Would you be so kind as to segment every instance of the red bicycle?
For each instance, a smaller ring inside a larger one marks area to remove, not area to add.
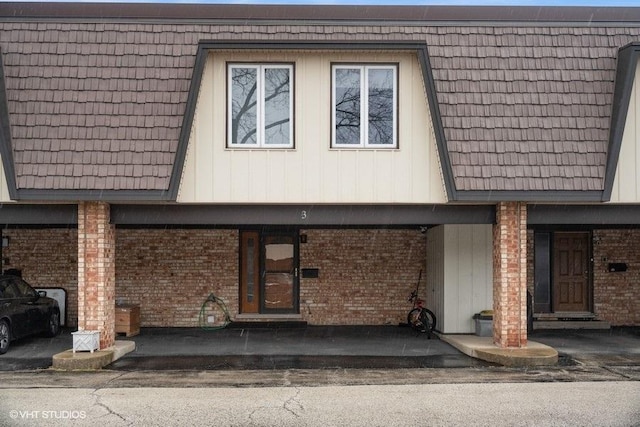
[[[413,303],[413,307],[408,314],[407,323],[415,330],[421,333],[427,333],[430,340],[431,334],[435,328],[436,324],[436,317],[433,312],[424,306],[425,301],[418,297],[418,292],[421,280],[422,270],[420,270],[418,281],[416,288],[411,294],[408,301]]]

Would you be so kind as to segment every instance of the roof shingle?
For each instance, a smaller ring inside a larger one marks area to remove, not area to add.
[[[63,189],[166,190],[169,185],[199,40],[380,40],[413,40],[427,44],[443,126],[457,190],[598,190],[603,189],[617,49],[640,38],[640,26],[602,26],[430,25],[256,25],[234,24],[214,25],[185,22],[148,24],[104,21],[99,23],[14,21],[0,21],[0,46],[2,50],[18,189]]]

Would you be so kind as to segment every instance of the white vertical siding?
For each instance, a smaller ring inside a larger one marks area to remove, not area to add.
[[[0,203],[4,203],[12,201],[11,200],[9,194],[8,186],[4,168],[1,159],[0,160]]]
[[[438,318],[438,329],[444,333],[474,333],[475,327],[472,316],[482,310],[492,308],[492,225],[442,225],[429,230],[428,238],[427,257],[428,279],[433,282],[434,292],[433,310]]]
[[[615,178],[610,201],[614,203],[636,203],[640,202],[640,131],[639,127],[640,119],[640,92],[638,88],[640,81],[640,65],[638,63],[629,106]]]
[[[410,52],[268,52],[211,52],[205,68],[178,198],[181,203],[445,203],[446,199],[421,71],[415,54]],[[295,149],[226,149],[226,63],[236,61],[295,63],[294,114]],[[399,64],[399,149],[331,149],[331,66],[332,62],[382,62]]]

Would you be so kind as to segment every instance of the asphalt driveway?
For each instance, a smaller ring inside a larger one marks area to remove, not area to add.
[[[608,330],[589,330],[585,329],[571,330],[538,330],[530,334],[530,340],[539,342],[555,348],[559,354],[570,357],[576,361],[583,364],[614,365],[632,364],[640,366],[640,327],[615,327]]]
[[[390,326],[307,326],[296,328],[230,328],[209,331],[196,328],[142,328],[140,335],[128,338],[119,335],[118,340],[133,340],[136,344],[136,350],[111,364],[105,369],[120,370],[169,370],[174,369],[195,370],[246,369],[336,368],[446,368],[491,366],[487,363],[467,356],[437,338],[430,340],[406,327]],[[640,328],[613,328],[609,330],[560,330],[536,331],[530,335],[530,340],[551,346],[561,354],[561,363],[573,363],[607,365],[640,365]],[[73,348],[72,330],[66,329],[55,338],[31,337],[13,342],[7,354],[0,356],[0,371],[44,369],[50,367],[52,355]]]

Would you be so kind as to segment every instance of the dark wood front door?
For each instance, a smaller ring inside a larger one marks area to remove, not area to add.
[[[553,261],[554,265],[553,272],[553,308],[555,312],[589,312],[589,232],[555,232],[553,246]]]
[[[287,232],[241,231],[241,240],[240,312],[251,314],[286,313],[297,313],[299,309],[298,262],[298,242],[297,233]]]

